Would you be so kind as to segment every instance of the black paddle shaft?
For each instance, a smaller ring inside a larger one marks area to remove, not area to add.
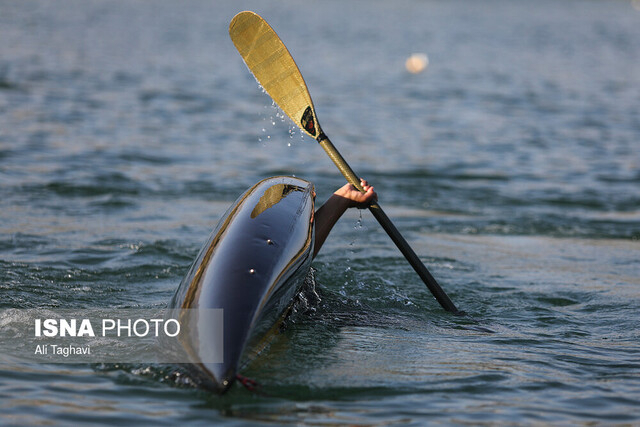
[[[426,285],[441,306],[447,311],[458,314],[459,312],[454,304],[427,269],[418,256],[409,245],[379,205],[375,203],[369,206],[370,211],[387,233],[392,240]],[[344,159],[324,133],[320,133],[317,140],[322,147],[347,180],[359,190],[365,192],[358,177]]]

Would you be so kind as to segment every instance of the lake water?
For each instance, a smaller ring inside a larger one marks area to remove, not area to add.
[[[0,365],[0,424],[153,424],[157,425],[286,423],[332,424],[640,424],[640,3],[636,1],[336,1],[58,1],[2,2],[0,12],[0,308],[160,308],[166,304],[217,220],[240,193],[263,177],[290,173],[315,182],[319,203],[344,181],[316,143],[300,135],[260,90],[227,36],[228,21],[240,10],[253,9],[265,17],[282,37],[305,76],[323,128],[356,171],[375,185],[382,206],[455,303],[471,317],[455,317],[443,311],[368,212],[350,211],[337,225],[314,264],[319,302],[292,317],[288,328],[244,374],[260,383],[264,394],[254,394],[237,385],[223,398],[189,386],[172,367],[133,365],[57,365],[18,363]],[[415,52],[428,54],[429,66],[422,74],[409,74],[403,62]]]

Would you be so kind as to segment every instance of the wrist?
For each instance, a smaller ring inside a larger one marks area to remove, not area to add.
[[[344,211],[352,206],[353,201],[348,198],[346,193],[339,189],[331,196],[329,201],[332,208],[337,209]]]

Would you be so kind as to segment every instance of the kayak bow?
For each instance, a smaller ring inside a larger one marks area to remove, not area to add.
[[[204,309],[223,309],[223,363],[208,363],[206,355],[201,353],[208,347],[198,340],[206,339],[207,331],[200,330],[182,346],[195,362],[187,366],[198,385],[220,393],[225,392],[233,382],[240,366],[248,356],[249,350],[259,345],[290,306],[310,269],[314,240],[314,193],[312,183],[301,179],[281,176],[262,180],[244,193],[229,209],[212,233],[174,295],[169,307],[175,310]]]

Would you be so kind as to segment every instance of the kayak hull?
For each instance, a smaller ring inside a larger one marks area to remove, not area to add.
[[[314,189],[310,182],[292,177],[273,177],[261,181],[249,189],[232,205],[214,230],[175,293],[170,305],[173,310],[210,309],[223,309],[223,363],[209,363],[206,352],[211,350],[204,341],[214,333],[213,327],[210,335],[203,329],[203,322],[198,322],[199,332],[181,345],[194,362],[187,367],[200,386],[222,393],[230,387],[245,356],[262,342],[291,304],[309,271],[313,253],[314,233]]]

